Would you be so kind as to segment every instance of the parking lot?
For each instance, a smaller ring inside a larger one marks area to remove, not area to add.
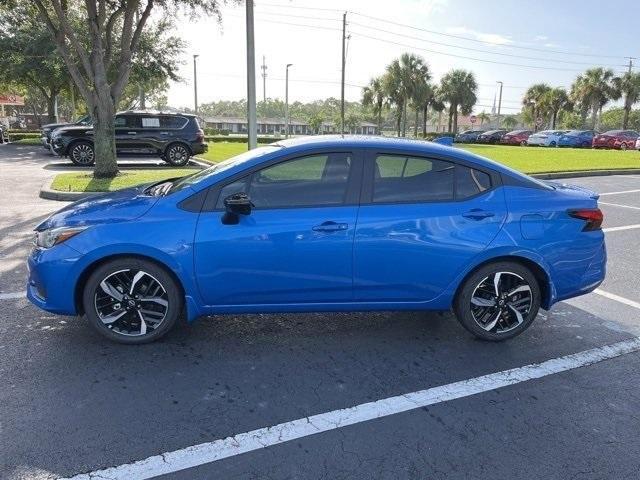
[[[58,170],[43,168],[51,159],[41,149],[0,144],[0,478],[17,479],[84,478],[244,479],[481,479],[498,478],[605,479],[640,478],[640,370],[640,280],[640,175],[593,177],[566,180],[600,192],[609,257],[607,280],[595,293],[558,304],[550,312],[542,312],[528,331],[507,343],[491,344],[473,339],[449,313],[401,313],[246,315],[212,317],[176,329],[160,342],[135,348],[106,342],[76,318],[55,316],[39,310],[23,298],[28,253],[34,226],[65,203],[38,199],[38,189]]]

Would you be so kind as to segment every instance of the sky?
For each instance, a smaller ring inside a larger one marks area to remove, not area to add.
[[[452,68],[464,68],[473,72],[479,85],[479,101],[474,112],[490,111],[497,91],[497,81],[503,81],[502,114],[519,112],[522,95],[529,85],[539,82],[568,88],[579,73],[592,66],[608,66],[618,73],[625,71],[629,56],[635,57],[640,72],[640,43],[632,21],[640,17],[640,3],[636,0],[602,2],[591,0],[395,0],[390,2],[381,0],[255,0],[256,95],[259,101],[263,95],[261,68],[264,56],[267,67],[266,96],[273,98],[285,98],[285,64],[290,63],[289,101],[307,101],[340,96],[342,15],[347,10],[347,58],[345,95],[347,100],[360,100],[363,86],[372,78],[383,73],[386,65],[405,51],[422,55],[429,66],[434,82]],[[198,103],[246,98],[246,49],[245,6],[223,6],[221,24],[216,18],[178,19],[177,32],[187,43],[180,75],[185,81],[171,84],[167,99],[172,107],[193,107],[193,55],[198,54]]]

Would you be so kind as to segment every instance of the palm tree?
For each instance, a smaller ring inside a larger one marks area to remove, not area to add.
[[[378,128],[378,132],[382,132],[382,112],[385,107],[386,97],[386,93],[384,87],[384,79],[381,76],[371,79],[368,86],[364,87],[362,103],[365,106],[373,106],[373,112],[377,119]]]
[[[552,128],[555,129],[557,120],[558,113],[562,110],[571,110],[572,106],[565,88],[553,88],[545,93],[540,100],[541,110],[545,111],[551,114],[552,118]]]
[[[457,123],[458,111],[465,115],[470,113],[477,100],[476,94],[478,86],[476,81],[472,72],[467,71],[460,69],[456,69],[445,74],[441,80],[440,89],[441,98],[449,105],[449,131],[453,133],[457,132]]]
[[[634,104],[640,100],[640,73],[636,72],[626,72],[620,77],[613,78],[613,85],[616,91],[617,96],[624,96],[624,113],[622,129],[627,129],[630,112]]]
[[[398,65],[392,63],[387,67],[387,71],[382,78],[382,86],[385,93],[385,100],[387,108],[395,107],[395,119],[397,136],[399,137],[401,133],[401,127],[403,108],[403,98],[401,92],[400,77],[397,71]]]
[[[402,119],[402,135],[406,136],[406,116],[408,103],[420,82],[430,78],[428,66],[422,57],[414,54],[404,53],[399,58],[394,60],[387,68],[387,74],[390,78],[387,79],[387,92],[390,97],[399,110],[398,118]]]
[[[480,125],[481,127],[486,120],[487,122],[491,120],[490,116],[484,111],[481,112],[481,113],[477,115],[477,117],[480,121]]]
[[[428,77],[425,77],[422,82],[418,82],[415,87],[412,98],[412,106],[414,109],[415,113],[414,136],[417,137],[418,131],[419,115],[422,111],[422,130],[423,138],[426,134],[426,124],[428,112],[428,108],[433,99],[434,94],[433,87],[428,81]]]
[[[511,130],[511,129],[515,128],[518,123],[517,119],[513,116],[512,115],[508,115],[503,118],[502,122],[502,126],[506,129]]]
[[[530,110],[531,117],[533,120],[534,130],[537,130],[537,118],[545,113],[544,109],[543,98],[547,94],[553,89],[545,83],[538,83],[540,84],[535,84],[528,88],[523,97],[522,103],[525,108]]]
[[[599,67],[589,69],[582,74],[578,76],[571,89],[571,94],[573,98],[581,107],[583,118],[586,122],[586,115],[589,108],[591,111],[591,128],[595,129],[598,117],[598,113],[602,110],[603,106],[611,100],[619,98],[619,94],[613,82],[614,74],[612,70]]]

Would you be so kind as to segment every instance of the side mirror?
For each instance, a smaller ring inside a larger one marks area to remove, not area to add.
[[[248,215],[251,213],[252,203],[249,196],[245,193],[239,192],[228,196],[224,199],[225,213],[222,219],[222,223],[227,224],[237,224],[239,221],[239,215]]]

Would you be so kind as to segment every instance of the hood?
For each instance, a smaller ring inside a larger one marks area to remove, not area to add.
[[[93,127],[90,125],[84,125],[68,124],[66,126],[62,126],[57,130],[63,132],[76,131],[93,131]]]
[[[54,227],[89,225],[105,223],[114,223],[124,221],[133,220],[142,216],[157,202],[160,197],[143,194],[148,185],[99,194],[73,203],[53,214],[34,229],[39,231]]]
[[[63,127],[74,125],[73,123],[52,123],[48,124],[42,125],[41,129],[44,130],[52,130]]]

